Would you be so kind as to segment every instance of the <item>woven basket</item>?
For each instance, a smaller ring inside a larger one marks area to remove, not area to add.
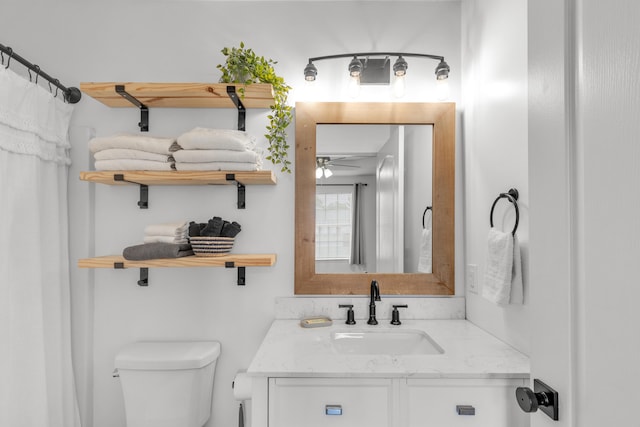
[[[210,257],[223,256],[229,254],[232,248],[235,240],[235,237],[212,237],[200,236],[196,237],[195,236],[189,238],[193,251],[196,256]]]

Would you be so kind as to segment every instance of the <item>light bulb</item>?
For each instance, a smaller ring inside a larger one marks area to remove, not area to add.
[[[324,170],[324,174],[325,178],[330,178],[333,174],[331,170],[326,168]]]
[[[392,87],[392,92],[395,98],[402,98],[405,94],[405,79],[404,75],[397,75],[394,77],[394,81]]]
[[[360,78],[358,77],[351,77],[349,78],[348,89],[348,93],[351,98],[355,98],[358,97],[360,90]]]
[[[318,167],[317,166],[316,173],[316,179],[318,179],[322,178],[323,174],[323,172],[322,168]]]
[[[448,79],[443,79],[441,80],[437,80],[436,83],[436,96],[438,100],[443,101],[448,99],[450,95],[450,91],[449,86]]]

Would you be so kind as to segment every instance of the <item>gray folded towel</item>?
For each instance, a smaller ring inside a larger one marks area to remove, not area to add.
[[[177,258],[195,255],[190,244],[179,244],[159,242],[154,243],[147,243],[128,247],[123,250],[123,257],[127,260],[137,261],[144,260],[167,258]]]

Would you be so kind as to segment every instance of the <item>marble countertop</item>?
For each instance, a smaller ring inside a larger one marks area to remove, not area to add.
[[[466,320],[405,320],[401,326],[392,326],[387,323],[371,326],[362,321],[355,325],[345,325],[343,320],[334,321],[332,327],[302,328],[297,320],[275,320],[269,330],[246,372],[252,377],[402,377],[425,378],[529,378],[530,369],[528,357],[474,325]],[[331,333],[337,330],[392,329],[417,329],[426,332],[444,349],[444,354],[428,355],[357,355],[336,353],[331,343]]]

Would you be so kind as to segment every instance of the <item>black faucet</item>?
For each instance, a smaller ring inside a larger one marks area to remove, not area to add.
[[[376,325],[379,323],[376,319],[375,305],[375,301],[380,301],[380,295],[378,283],[375,279],[371,282],[370,295],[369,316],[369,320],[366,322],[370,325]]]

